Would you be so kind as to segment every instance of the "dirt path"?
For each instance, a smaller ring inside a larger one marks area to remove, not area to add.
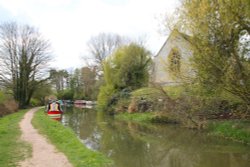
[[[47,139],[43,136],[39,134],[37,130],[32,126],[31,121],[33,117],[34,112],[35,112],[40,108],[34,108],[32,109],[26,113],[23,119],[20,123],[20,125],[22,133],[21,139],[25,141],[26,141],[32,145],[32,157],[22,162],[20,162],[20,166],[23,167],[72,167],[68,160],[64,154],[57,151],[55,147],[52,144],[48,143]]]

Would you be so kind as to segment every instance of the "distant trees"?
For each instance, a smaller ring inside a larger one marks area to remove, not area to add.
[[[87,67],[83,67],[81,70],[82,79],[83,87],[84,97],[88,99],[92,99],[92,100],[97,98],[98,91],[96,83],[97,80],[96,75],[96,70],[95,66],[94,68]]]
[[[44,39],[37,29],[28,25],[19,25],[13,21],[9,23],[4,23],[0,25],[0,83],[4,88],[9,90],[13,93],[14,99],[18,101],[20,107],[24,107],[28,105],[33,94],[40,84],[45,81],[46,70],[49,62],[52,59],[50,49],[50,44],[48,40]]]
[[[68,87],[67,86],[67,85],[69,78],[69,73],[65,70],[59,70],[51,69],[50,72],[50,78],[53,85],[54,85],[57,92],[64,90],[64,88]]]
[[[115,99],[115,96],[119,96],[124,93],[128,93],[140,87],[147,86],[149,77],[149,68],[152,62],[150,55],[150,52],[143,47],[137,44],[132,43],[126,46],[121,47],[115,51],[113,55],[104,61],[104,76],[105,84],[101,88],[98,97],[98,103],[100,108],[104,109],[108,106],[115,103],[119,99]]]
[[[250,104],[250,11],[250,5],[248,0],[227,0],[223,1],[213,0],[183,0],[179,12],[179,21],[176,25],[180,31],[190,34],[193,37],[189,39],[193,50],[193,56],[192,60],[193,67],[196,72],[196,80],[203,88],[209,92],[215,92],[226,91],[238,97],[247,104]]]
[[[96,84],[96,73],[95,68],[85,67],[81,68],[77,68],[72,72],[71,73],[65,70],[58,70],[52,69],[50,72],[50,79],[51,83],[56,91],[57,97],[60,99],[92,99],[90,100],[96,99],[97,93],[98,90],[95,90]]]

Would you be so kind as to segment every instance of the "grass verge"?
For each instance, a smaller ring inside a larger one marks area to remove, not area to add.
[[[8,167],[17,166],[17,163],[22,160],[31,155],[31,146],[27,143],[23,141],[20,140],[21,132],[19,127],[19,123],[23,117],[27,110],[20,110],[19,112],[5,116],[5,117],[0,118],[0,166]]]
[[[82,144],[73,131],[69,128],[65,127],[59,122],[53,120],[48,117],[43,113],[44,109],[42,109],[37,112],[36,112],[32,121],[32,124],[38,129],[40,133],[45,135],[51,142],[51,143],[55,145],[59,151],[63,152],[68,158],[72,165],[76,167],[103,167],[110,166],[113,162],[100,153],[90,150]]]
[[[234,120],[230,120],[225,121],[218,121],[212,122],[210,123],[208,128],[209,134],[215,136],[219,136],[243,143],[250,144],[250,121]]]
[[[143,123],[146,123],[153,122],[153,121],[155,117],[154,113],[150,112],[144,113],[130,113],[132,114],[125,112],[127,113],[123,113],[115,115],[115,118],[120,120],[131,121]]]

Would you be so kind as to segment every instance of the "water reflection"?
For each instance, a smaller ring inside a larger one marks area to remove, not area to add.
[[[92,149],[101,151],[102,152],[115,161],[115,167],[218,167],[249,167],[250,161],[250,148],[247,146],[232,142],[209,137],[202,133],[195,131],[188,130],[173,126],[150,125],[144,126],[129,122],[124,122],[115,120],[101,112],[95,112],[94,110],[86,109],[68,108],[63,117],[63,124],[72,128],[86,146]]]

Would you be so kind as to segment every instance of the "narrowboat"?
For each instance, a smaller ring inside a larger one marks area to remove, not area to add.
[[[61,108],[60,102],[56,101],[50,101],[48,104],[47,111],[47,115],[51,118],[55,120],[61,120],[63,112]]]

